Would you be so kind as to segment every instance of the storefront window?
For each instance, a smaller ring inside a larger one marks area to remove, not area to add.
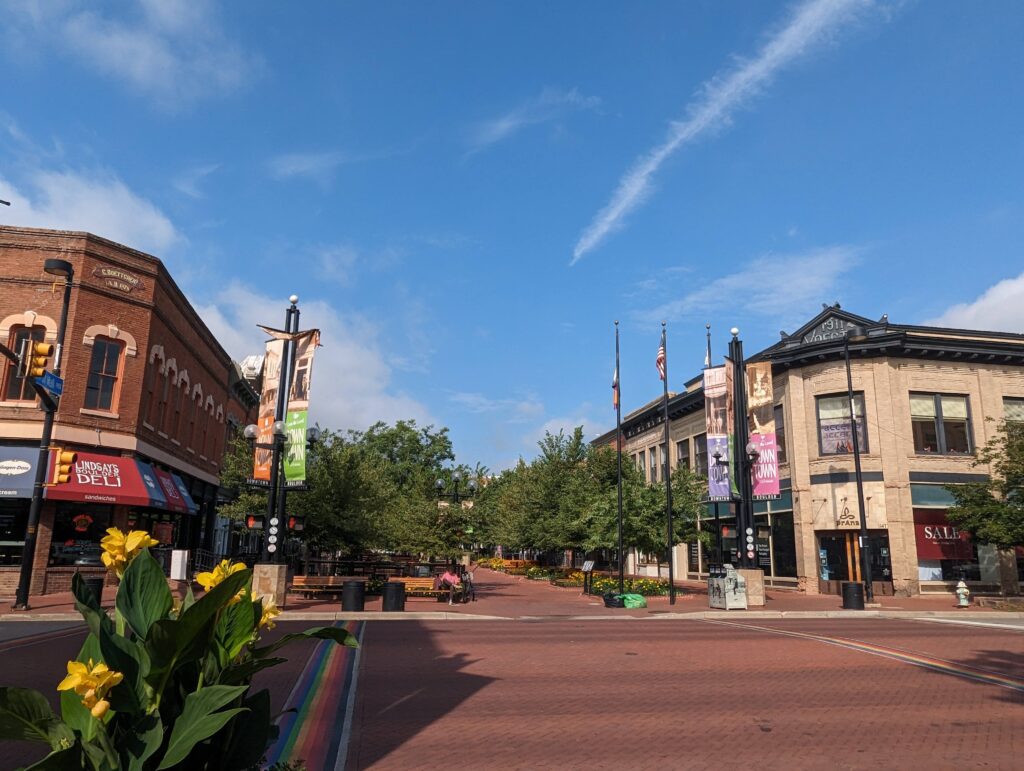
[[[5,566],[21,564],[27,521],[28,511],[30,503],[27,499],[5,501],[0,499],[0,565]]]
[[[771,514],[771,531],[774,567],[774,575],[778,577],[797,577],[796,550],[793,517],[793,512],[783,512]]]
[[[58,566],[102,567],[100,541],[106,534],[106,529],[112,525],[112,506],[75,504],[58,506],[54,523],[51,550],[50,565]]]

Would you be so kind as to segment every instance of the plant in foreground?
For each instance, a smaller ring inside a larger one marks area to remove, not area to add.
[[[102,542],[104,563],[120,580],[113,620],[101,611],[95,598],[76,574],[71,585],[77,607],[90,631],[77,658],[67,664],[67,676],[59,683],[61,716],[55,715],[43,695],[31,689],[0,687],[0,739],[48,742],[52,752],[30,769],[86,769],[90,771],[140,771],[224,769],[241,771],[257,767],[278,734],[271,715],[269,690],[249,693],[253,675],[286,660],[273,654],[292,639],[319,638],[354,647],[356,639],[341,628],[321,627],[282,636],[271,644],[261,644],[261,630],[273,628],[273,618],[281,613],[271,601],[251,596],[251,572],[243,566],[224,561],[199,581],[208,591],[197,600],[189,590],[180,605],[175,604],[160,566],[147,550],[156,543],[142,530],[126,534],[112,527]]]

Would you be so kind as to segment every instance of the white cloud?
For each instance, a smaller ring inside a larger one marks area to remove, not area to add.
[[[173,187],[183,194],[196,199],[204,198],[204,194],[199,187],[200,182],[220,168],[220,163],[195,166],[185,170],[175,178],[172,182]]]
[[[595,109],[600,105],[600,98],[583,96],[577,89],[566,91],[548,88],[543,90],[539,96],[498,117],[481,122],[473,128],[469,140],[472,154],[511,137],[526,127],[553,120],[570,110]]]
[[[973,301],[953,305],[938,317],[922,322],[927,326],[1020,333],[1024,330],[1024,272],[1016,277],[1002,280],[990,287]]]
[[[465,411],[473,414],[494,413],[502,413],[508,423],[520,423],[543,416],[545,406],[533,395],[520,399],[505,398],[499,399],[491,398],[477,392],[454,392],[448,398]]]
[[[347,245],[338,245],[317,249],[316,258],[320,266],[320,275],[325,279],[346,286],[352,283],[354,270],[359,260],[358,252],[352,247]]]
[[[637,161],[621,180],[611,199],[584,231],[575,246],[571,266],[595,248],[612,232],[622,227],[624,217],[641,204],[649,194],[652,178],[666,159],[684,145],[728,123],[733,113],[745,104],[783,68],[807,53],[815,45],[826,39],[842,25],[850,21],[856,12],[873,4],[871,0],[808,0],[797,7],[786,25],[770,38],[753,59],[744,60],[717,75],[703,85],[700,95],[690,105],[685,118],[672,123],[666,140]]]
[[[546,432],[555,435],[562,431],[567,435],[571,435],[577,426],[582,426],[584,439],[588,441],[595,438],[607,430],[607,426],[591,418],[589,414],[591,409],[590,404],[583,404],[570,415],[552,417],[524,437],[524,444],[536,451],[536,443],[544,438]]]
[[[51,2],[16,3],[7,8],[3,24],[9,37],[17,36],[24,48],[30,45],[26,40],[75,56],[93,68],[113,78],[124,81],[137,91],[153,98],[164,108],[177,109],[201,98],[231,92],[246,84],[258,67],[258,62],[224,34],[213,3],[205,0],[141,0],[137,6],[115,19],[87,3],[56,0]]]
[[[335,429],[362,429],[379,420],[388,422],[412,418],[422,425],[437,424],[426,406],[412,396],[396,390],[391,383],[391,368],[387,362],[375,325],[356,314],[343,315],[325,301],[300,302],[300,327],[322,329],[322,347],[317,351],[312,382],[311,419],[324,427]],[[270,298],[236,282],[229,285],[208,303],[193,303],[203,320],[232,357],[238,360],[249,354],[263,352],[266,337],[255,325],[282,326],[287,300]]]
[[[322,184],[328,183],[339,165],[354,160],[339,151],[327,151],[329,152],[288,153],[277,156],[268,161],[268,167],[270,175],[276,179],[286,179],[296,177],[303,177],[312,179]]]
[[[779,255],[770,254],[751,261],[735,272],[715,279],[677,299],[653,308],[645,308],[634,314],[638,320],[650,323],[662,320],[677,320],[694,313],[710,311],[739,304],[747,314],[766,316],[783,321],[807,306],[815,304],[833,293],[841,275],[857,265],[860,249],[849,246],[832,246],[797,254]]]
[[[159,256],[181,240],[182,236],[168,218],[152,203],[134,192],[117,177],[109,172],[60,172],[37,170],[25,176],[31,191],[21,190],[0,178],[0,198],[11,201],[13,207],[0,213],[11,224],[33,227],[86,231]]]

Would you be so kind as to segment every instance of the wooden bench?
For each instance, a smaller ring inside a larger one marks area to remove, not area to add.
[[[435,579],[423,577],[393,577],[389,581],[403,583],[405,587],[405,593],[407,597],[432,597],[442,600],[450,596],[450,588],[435,588]],[[454,597],[457,601],[466,602],[467,598],[464,586],[455,587]]]
[[[301,594],[305,597],[311,597],[318,594],[337,594],[342,592],[344,583],[351,581],[358,581],[364,583],[369,579],[365,576],[294,576],[290,587],[290,591]]]
[[[505,560],[504,568],[506,573],[510,575],[524,575],[529,567],[537,566],[537,562],[533,560]]]

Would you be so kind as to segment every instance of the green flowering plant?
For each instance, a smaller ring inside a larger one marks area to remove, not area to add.
[[[76,573],[71,584],[76,606],[90,629],[84,645],[60,684],[60,718],[52,711],[44,695],[32,689],[0,687],[0,740],[32,740],[49,744],[52,752],[29,769],[86,769],[90,771],[144,771],[220,769],[242,771],[257,767],[278,734],[271,712],[269,690],[249,693],[254,674],[285,661],[274,653],[291,640],[315,638],[355,647],[355,638],[342,628],[319,627],[283,636],[271,644],[261,644],[261,629],[273,628],[274,605],[251,595],[252,572],[243,565],[223,564],[202,579],[208,590],[197,600],[189,590],[180,605],[175,603],[161,568],[145,544],[107,566],[121,578],[113,620],[100,609],[97,599]]]
[[[668,594],[668,584],[665,579],[638,578],[626,578],[623,584],[624,592],[646,596],[660,596]],[[603,575],[599,576],[595,575],[592,580],[591,589],[592,594],[618,593],[618,578]]]

